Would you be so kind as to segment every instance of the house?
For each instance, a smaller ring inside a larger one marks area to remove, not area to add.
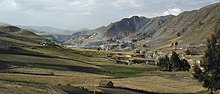
[[[47,42],[40,42],[41,45],[46,46],[50,43]]]
[[[130,65],[130,61],[128,60],[117,60],[116,63],[119,64],[123,64]]]
[[[55,43],[51,42],[47,42],[43,41],[43,42],[38,43],[44,46],[52,46],[57,45]]]
[[[105,87],[110,88],[114,87],[114,85],[112,81],[102,80],[99,82],[99,87]]]
[[[119,45],[117,44],[105,44],[98,46],[103,50],[110,50],[114,49]]]

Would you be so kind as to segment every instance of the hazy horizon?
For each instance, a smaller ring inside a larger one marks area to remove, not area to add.
[[[112,22],[114,22],[126,17],[130,17],[135,15],[142,16],[149,18],[157,16],[162,16],[171,14],[176,15],[184,11],[188,11],[198,9],[207,5],[219,2],[220,0],[186,0],[182,1],[178,0],[153,0],[155,1],[149,0],[52,0],[54,1],[48,0],[0,0],[1,9],[0,10],[0,22],[3,22],[14,25],[37,26],[47,26],[65,29],[72,30],[79,30],[84,28],[88,28],[92,29],[100,26],[107,25]]]

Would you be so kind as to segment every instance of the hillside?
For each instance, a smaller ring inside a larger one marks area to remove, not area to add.
[[[201,8],[202,9],[192,11],[184,12],[175,17],[167,23],[160,28],[153,36],[153,39],[149,42],[153,44],[156,42],[158,46],[163,45],[168,45],[172,42],[178,41],[180,45],[186,46],[189,45],[194,45],[205,44],[208,37],[217,29],[219,29],[220,25],[220,12],[219,14],[220,8],[220,3],[216,3],[216,4],[211,5]]]
[[[182,13],[176,16],[169,15],[165,16],[150,18],[149,18],[134,16],[130,18],[125,18],[120,21],[98,28],[94,30],[89,30],[85,31],[82,33],[78,32],[73,34],[72,37],[66,40],[65,43],[72,44],[81,44],[83,43],[85,45],[91,42],[103,41],[99,44],[108,44],[110,43],[105,40],[111,39],[121,41],[129,41],[133,40],[140,41],[136,43],[142,43],[138,45],[140,45],[141,46],[136,46],[137,48],[142,46],[141,45],[148,45],[148,47],[153,48],[159,49],[169,47],[172,43],[177,42],[178,42],[180,47],[186,47],[190,45],[203,45],[205,44],[207,39],[214,31],[219,25],[220,15],[218,11],[220,11],[220,3],[216,3],[208,6],[206,6],[198,10],[188,11]]]
[[[64,43],[70,44],[87,45],[92,42],[100,42],[105,41],[109,39],[122,40],[129,40],[139,38],[141,37],[143,40],[143,37],[147,36],[150,37],[158,28],[158,26],[160,26],[173,17],[174,16],[169,15],[167,16],[165,16],[153,18],[148,18],[136,16],[134,16],[130,18],[125,18],[117,22],[109,24],[108,26],[103,26],[93,30],[86,30],[72,34],[72,37],[67,39]]]
[[[136,33],[129,36],[129,38],[134,39],[142,40],[148,38],[152,38],[155,33],[166,23],[168,22],[176,16],[170,15],[166,15],[168,16],[164,16],[152,18],[141,28]]]
[[[3,48],[10,45],[11,46],[34,46],[41,45],[38,43],[45,41],[45,39],[43,39],[43,38],[39,36],[34,33],[24,29],[19,28],[15,26],[9,25],[1,25],[0,28],[0,37],[1,35],[0,39],[1,47],[3,47]]]
[[[150,19],[143,17],[134,16],[130,18],[125,18],[120,21],[113,23],[111,23],[111,24],[107,26],[107,30],[106,30],[104,35],[103,37],[111,38],[122,39],[136,32],[141,28],[147,23],[151,20]]]

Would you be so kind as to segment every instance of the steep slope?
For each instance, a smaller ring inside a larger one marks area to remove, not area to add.
[[[136,32],[141,28],[147,23],[151,20],[150,19],[143,17],[134,16],[130,18],[125,18],[120,21],[110,24],[107,28],[107,30],[104,35],[104,37],[113,38],[121,39],[127,37],[127,36]]]
[[[153,39],[149,42],[152,44],[158,43],[156,45],[160,46],[161,45],[169,45],[173,42],[177,41],[181,45],[186,45],[184,46],[191,45],[195,45],[202,44],[206,43],[207,38],[218,28],[219,30],[220,22],[220,3],[216,3],[202,8],[201,9],[192,11],[184,12],[179,15],[175,17],[170,21],[164,25],[153,35]]]
[[[171,15],[167,15],[167,16],[156,17],[149,20],[148,23],[146,23],[143,27],[139,29],[139,31],[134,34],[130,35],[132,36],[128,38],[131,38],[141,40],[147,38],[151,38],[154,34],[155,33],[166,23],[170,21],[171,19],[175,17],[176,16]]]
[[[142,17],[134,16],[130,18],[125,18],[120,21],[113,23],[112,23],[107,26],[102,26],[93,30],[85,30],[72,34],[72,37],[66,40],[65,43],[69,43],[72,44],[75,40],[75,42],[78,41],[90,42],[95,41],[101,41],[106,40],[110,38],[122,39],[136,32],[146,24],[149,20],[148,18]]]

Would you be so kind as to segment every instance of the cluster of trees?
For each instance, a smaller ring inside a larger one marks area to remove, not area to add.
[[[202,82],[204,87],[207,88],[208,88],[210,94],[213,94],[214,91],[220,90],[220,30],[219,30],[217,31],[216,31],[215,35],[212,36],[207,42],[207,48],[205,52],[204,58],[203,59],[203,63],[202,61],[201,65],[195,65],[194,70],[193,76],[197,79]]]
[[[159,61],[157,65],[160,67],[160,70],[165,71],[189,71],[190,67],[190,66],[187,60],[183,59],[182,60],[180,59],[178,54],[177,53],[173,51],[171,56],[170,59],[167,55],[164,57],[159,58]]]

